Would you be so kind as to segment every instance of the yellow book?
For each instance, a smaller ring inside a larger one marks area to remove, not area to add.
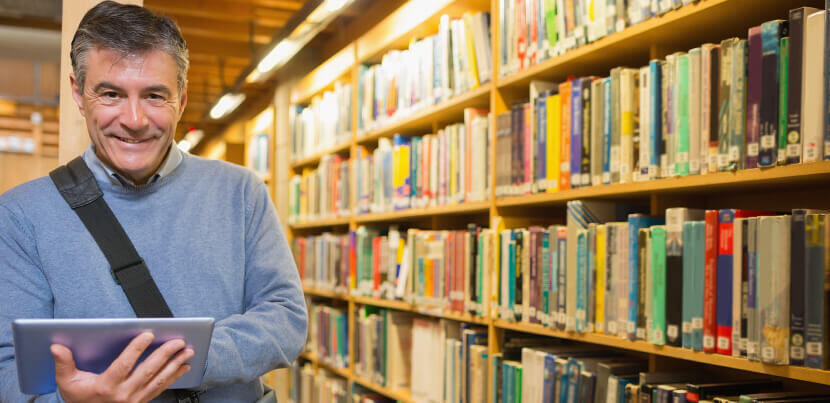
[[[597,226],[596,235],[596,287],[594,294],[596,299],[595,304],[595,326],[594,328],[597,333],[603,333],[605,320],[604,315],[605,309],[604,304],[605,300],[606,258],[606,225],[602,224]]]
[[[491,252],[492,258],[491,262],[490,293],[490,318],[499,318],[500,294],[500,282],[501,274],[500,269],[501,255],[500,234],[505,228],[505,224],[500,216],[494,216],[491,221],[491,227],[493,231],[491,238]]]
[[[478,87],[480,84],[474,47],[472,28],[472,14],[465,12],[463,22],[469,71],[467,73],[471,79],[471,89]]]
[[[546,167],[547,193],[553,193],[559,190],[560,174],[560,147],[561,123],[560,119],[561,111],[561,99],[559,94],[554,94],[549,96],[546,103],[547,115],[546,121],[547,125],[546,155],[547,155]]]

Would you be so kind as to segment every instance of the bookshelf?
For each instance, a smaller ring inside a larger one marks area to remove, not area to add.
[[[427,2],[410,2],[393,12],[366,33],[302,80],[291,100],[301,103],[330,88],[335,81],[347,79],[357,88],[359,64],[378,62],[384,53],[393,49],[404,49],[410,41],[436,32],[441,15],[459,16],[468,11],[490,11],[493,58],[493,80],[467,92],[361,132],[357,130],[358,105],[352,109],[353,128],[350,142],[290,163],[292,170],[313,166],[326,154],[355,155],[358,146],[375,147],[380,138],[391,138],[394,134],[413,135],[432,133],[449,123],[463,121],[465,108],[490,108],[490,161],[496,161],[496,115],[509,111],[510,103],[527,97],[529,83],[534,80],[562,81],[572,75],[606,74],[615,66],[645,66],[650,59],[734,36],[745,37],[748,28],[776,18],[784,18],[790,8],[803,5],[822,7],[822,1],[809,0],[793,3],[774,0],[701,0],[629,27],[508,76],[499,76],[498,1],[436,0]],[[363,226],[417,223],[417,229],[460,229],[460,222],[492,223],[501,220],[507,229],[552,222],[563,223],[566,202],[578,199],[597,199],[638,203],[649,207],[652,213],[661,212],[667,207],[682,206],[705,208],[724,206],[789,209],[806,203],[810,206],[830,207],[830,161],[677,177],[647,181],[583,187],[556,192],[507,197],[495,197],[495,164],[490,164],[490,194],[484,201],[356,215],[350,217],[289,224],[289,236],[317,234],[328,231],[340,234]],[[349,305],[349,345],[354,345],[354,312],[360,304],[413,313],[418,316],[444,319],[486,326],[488,330],[488,349],[491,354],[499,352],[505,330],[587,343],[632,352],[649,357],[652,369],[670,361],[680,360],[821,385],[830,385],[830,371],[796,366],[777,366],[719,354],[698,352],[677,347],[655,345],[645,341],[632,341],[605,334],[567,332],[543,326],[449,312],[406,302],[351,295],[304,287],[305,294],[316,300],[334,300]],[[355,375],[353,371],[333,368],[332,372],[393,399],[412,401],[408,390],[389,390]],[[317,367],[327,368],[313,356],[303,355]],[[350,368],[354,368],[354,356],[349,356]]]

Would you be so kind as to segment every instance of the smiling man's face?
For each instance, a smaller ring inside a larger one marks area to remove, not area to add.
[[[163,50],[152,50],[139,54],[124,55],[109,49],[93,48],[88,55],[84,87],[80,88],[75,76],[71,76],[73,96],[85,120],[97,156],[112,169],[137,184],[144,184],[157,170],[166,156],[173,139],[176,127],[186,105],[186,89],[180,95],[177,86],[177,67],[174,58]]]

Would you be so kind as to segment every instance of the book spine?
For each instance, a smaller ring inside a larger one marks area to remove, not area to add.
[[[694,306],[694,300],[696,296],[694,293],[695,289],[693,284],[695,280],[695,269],[694,265],[695,261],[695,245],[693,239],[695,222],[684,222],[682,228],[682,237],[683,241],[682,246],[683,281],[682,300],[682,331],[681,346],[685,349],[693,350],[693,342],[692,321]]]
[[[632,340],[636,340],[636,325],[638,321],[640,282],[640,275],[639,271],[640,267],[639,261],[642,257],[639,254],[639,229],[645,225],[645,219],[641,216],[629,217],[628,234],[628,261],[626,262],[628,275],[627,294],[627,316],[625,333],[628,339]]]
[[[662,345],[666,344],[665,334],[666,330],[666,229],[665,226],[651,226],[652,240],[652,254],[651,258],[652,270],[652,315],[651,342],[658,345]]]
[[[603,140],[603,119],[604,113],[603,108],[604,104],[603,89],[603,79],[597,78],[591,82],[591,143],[590,162],[591,184],[595,186],[602,184],[603,162],[603,149],[604,145]]]
[[[804,39],[802,100],[802,162],[809,162],[823,160],[824,111],[823,107],[824,101],[823,86],[815,84],[823,81],[824,61],[825,35],[826,30],[825,21],[826,11],[808,15]]]
[[[789,290],[790,286],[789,253],[790,216],[773,216],[760,218],[759,235],[765,238],[763,242],[759,242],[759,261],[761,265],[759,276],[761,320],[761,358],[763,362],[778,365],[788,365],[789,361],[788,335],[789,327]]]
[[[605,292],[606,299],[609,303],[605,303],[605,334],[617,334],[616,311],[616,295],[615,293],[616,267],[614,266],[617,252],[616,246],[617,242],[617,225],[608,223],[606,226],[606,269]]]
[[[730,88],[730,105],[729,116],[730,122],[729,129],[730,133],[729,138],[729,155],[728,165],[731,170],[744,168],[745,153],[746,121],[745,111],[746,97],[746,77],[747,69],[746,65],[747,53],[747,40],[737,40],[733,46],[731,52],[732,84]]]
[[[559,190],[560,180],[560,152],[561,122],[561,106],[560,95],[557,93],[548,97],[546,105],[547,109],[547,145],[548,151],[546,157],[547,177],[547,192],[554,192]]]
[[[826,216],[821,214],[808,214],[805,221],[806,247],[805,265],[806,269],[805,295],[806,305],[805,317],[806,321],[805,327],[806,343],[806,366],[811,368],[826,369],[828,365],[827,358],[827,311],[828,303],[827,276],[825,263],[827,254],[826,245]],[[793,216],[793,230],[795,230],[795,216]],[[793,279],[793,284],[797,281]]]
[[[682,313],[684,282],[683,271],[683,225],[689,214],[688,209],[682,208],[671,208],[666,210],[666,235],[667,239],[666,248],[666,339],[667,345],[682,346]]]
[[[830,50],[827,49],[827,44],[830,43],[830,29],[827,28],[830,23],[830,2],[825,0],[824,27],[825,25],[824,40],[825,47],[822,57],[823,61],[824,97],[824,110],[821,118],[824,123],[824,127],[823,140],[824,140],[823,155],[823,160],[830,160],[830,128],[828,128],[826,123],[830,121],[830,82],[827,81],[830,80]]]
[[[541,240],[541,249],[538,262],[541,273],[541,299],[540,303],[541,309],[541,323],[546,326],[549,326],[548,317],[550,313],[549,309],[550,305],[551,290],[550,287],[551,270],[550,263],[551,254],[550,247],[550,231],[544,230],[540,232],[539,236]]]
[[[716,45],[711,48],[709,60],[709,84],[708,109],[704,112],[707,119],[708,125],[708,172],[718,172],[718,162],[719,150],[718,146],[720,125],[719,114],[721,107],[719,100],[721,76],[720,62],[722,50],[720,46]]]
[[[571,154],[570,148],[571,142],[571,94],[572,82],[568,81],[560,85],[559,91],[561,104],[561,108],[560,121],[561,125],[560,130],[561,135],[560,142],[560,175],[559,190],[566,190],[571,188],[571,168],[570,164]]]
[[[731,209],[720,210],[718,221],[717,274],[716,286],[717,292],[716,299],[717,305],[716,309],[717,337],[716,341],[718,354],[732,355],[732,320],[733,276],[733,236],[735,211]]]
[[[660,159],[661,155],[662,127],[662,73],[661,62],[653,59],[649,64],[649,77],[651,81],[649,85],[649,105],[648,109],[649,115],[648,122],[650,126],[649,131],[650,136],[649,143],[650,148],[649,153],[650,159],[648,165],[648,172],[647,174],[650,179],[655,179],[659,177],[660,168],[661,164]]]
[[[585,331],[586,325],[586,314],[587,308],[586,304],[587,300],[587,283],[588,259],[587,255],[588,251],[588,232],[584,229],[579,229],[577,235],[577,268],[576,273],[577,277],[576,282],[576,311],[575,330],[580,333]]]
[[[634,167],[634,138],[637,127],[636,117],[637,83],[637,71],[630,69],[623,69],[621,73],[620,96],[620,116],[621,120],[620,135],[620,164],[619,166],[621,183],[629,183],[633,179],[632,175]]]
[[[725,171],[729,169],[729,144],[730,124],[729,115],[732,107],[731,102],[731,86],[733,85],[732,68],[731,69],[733,47],[737,39],[731,38],[721,42],[720,73],[718,106],[719,104],[718,119],[719,124],[718,131],[718,152],[717,171]]]
[[[806,258],[807,248],[805,236],[805,222],[807,211],[803,209],[794,209],[791,216],[790,252],[791,287],[790,292],[790,365],[804,366],[805,360],[804,342],[805,338],[805,297],[809,284],[807,274]],[[823,277],[821,280],[823,285]]]
[[[534,172],[535,168],[534,160],[535,154],[534,150],[535,144],[532,131],[534,123],[531,119],[531,105],[525,102],[524,107],[523,122],[524,120],[523,131],[523,166],[522,189],[522,193],[530,193],[533,185],[535,176]]]
[[[650,316],[648,310],[651,306],[647,303],[651,298],[650,291],[652,290],[648,287],[650,276],[650,251],[649,247],[650,237],[650,228],[641,228],[638,233],[639,275],[639,293],[637,303],[636,339],[643,340],[647,340],[647,329],[649,329],[649,324],[647,318]]]
[[[803,62],[807,9],[800,7],[789,11],[789,23],[790,33],[789,52],[790,56],[788,77],[787,112],[787,125],[786,130],[787,134],[786,164],[796,164],[801,162],[802,149],[801,144],[801,138],[803,126],[801,118],[803,79]]]
[[[639,85],[639,102],[638,100],[639,109],[638,113],[640,130],[639,137],[639,154],[634,156],[638,161],[638,170],[635,174],[639,180],[650,180],[648,173],[648,169],[650,161],[649,153],[651,149],[649,143],[651,139],[650,131],[651,127],[648,120],[650,116],[649,109],[650,89],[651,81],[649,76],[650,70],[650,66],[646,66],[639,69],[639,75],[638,79]]]
[[[557,315],[557,328],[564,331],[566,323],[566,303],[567,295],[569,291],[566,286],[567,274],[567,227],[562,227],[558,229],[558,252],[559,268],[558,272]]]
[[[717,267],[718,225],[718,210],[707,210],[705,216],[705,233],[704,256],[705,261],[704,278],[703,335],[703,351],[710,353],[715,352],[715,341],[717,334],[716,316],[717,290]]]
[[[536,152],[534,157],[536,161],[535,175],[534,179],[536,185],[541,192],[547,189],[547,172],[548,152],[547,141],[548,137],[547,132],[547,94],[543,92],[536,101],[535,123],[534,121],[536,141]]]
[[[591,84],[592,78],[587,77],[582,80],[580,92],[582,111],[581,115],[582,119],[580,123],[582,128],[582,132],[580,160],[581,182],[582,186],[591,186],[591,148],[592,132],[591,119],[592,115],[591,106]]]
[[[760,106],[763,82],[762,77],[762,50],[761,27],[757,26],[749,29],[748,36],[748,66],[746,119],[746,151],[747,155],[746,164],[746,169],[757,168],[760,145]]]
[[[696,48],[689,51],[689,144],[690,148],[689,155],[689,162],[690,174],[699,174],[701,165],[701,139],[701,123],[700,119],[701,103],[701,48]]]
[[[597,227],[596,244],[596,267],[595,306],[595,331],[602,334],[605,330],[605,312],[606,290],[607,266],[606,254],[607,230],[607,226],[602,224]]]
[[[783,165],[787,163],[787,146],[788,142],[787,121],[788,90],[790,69],[789,68],[790,60],[789,56],[790,48],[790,41],[789,37],[782,37],[780,40],[779,76],[779,102],[778,119],[777,160],[779,165]]]
[[[621,112],[621,76],[622,68],[616,68],[611,70],[611,136],[610,163],[611,183],[620,183],[621,133],[621,125],[622,121]]]
[[[603,111],[602,126],[602,184],[611,184],[611,159],[612,137],[612,81],[610,77],[605,77],[602,82],[603,89],[602,94]]]
[[[582,83],[585,79],[576,79],[572,81],[571,100],[571,125],[570,160],[571,187],[583,187],[581,166],[583,133],[583,110]]]
[[[774,166],[777,161],[777,142],[779,90],[778,86],[779,78],[780,39],[783,21],[777,20],[764,23],[761,27],[762,53],[762,94],[760,108],[760,141],[759,166]]]
[[[732,355],[735,357],[746,357],[747,311],[746,307],[747,295],[747,264],[746,260],[747,250],[747,239],[746,235],[747,223],[747,219],[743,217],[735,219],[733,226],[733,272],[732,293],[733,297],[732,306]]]
[[[677,91],[675,99],[675,113],[677,129],[676,134],[677,135],[675,161],[675,175],[684,176],[688,175],[690,171],[689,162],[690,158],[689,107],[689,87],[690,83],[689,72],[689,58],[688,54],[683,54],[678,57],[676,63],[676,70],[675,77],[677,85]]]

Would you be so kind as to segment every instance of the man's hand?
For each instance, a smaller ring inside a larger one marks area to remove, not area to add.
[[[184,363],[194,355],[193,349],[183,349],[186,345],[182,339],[171,340],[160,346],[139,365],[135,367],[136,362],[153,341],[154,337],[153,333],[145,332],[134,338],[119,356],[104,373],[98,374],[82,371],[76,368],[72,352],[64,346],[55,344],[50,347],[55,360],[56,381],[62,398],[69,402],[146,402],[158,396],[183,375],[190,370],[190,366]]]

